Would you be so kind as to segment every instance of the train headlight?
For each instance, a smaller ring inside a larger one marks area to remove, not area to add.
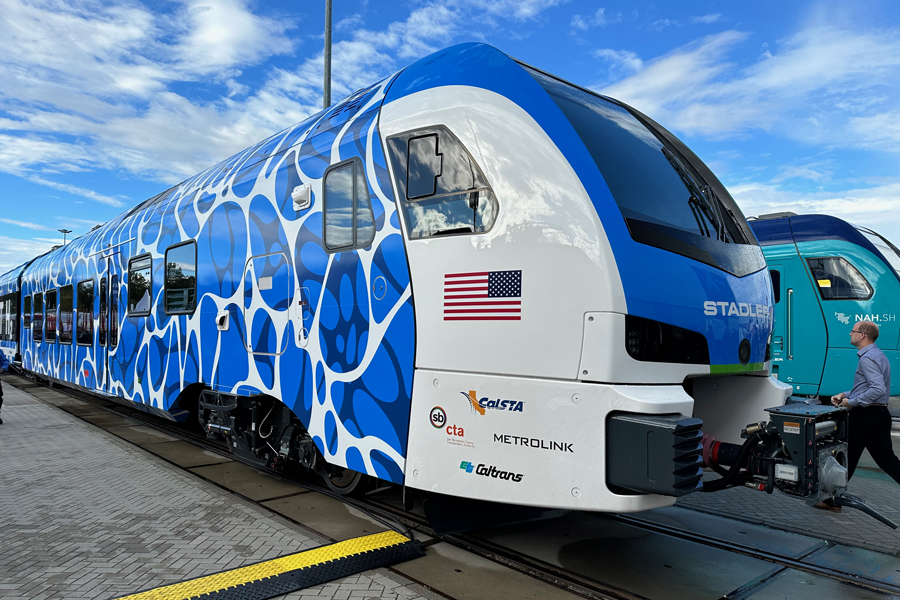
[[[626,333],[625,338],[626,350],[631,357],[641,361],[691,364],[710,364],[708,342],[703,334],[687,329],[641,317],[626,315],[625,320]]]

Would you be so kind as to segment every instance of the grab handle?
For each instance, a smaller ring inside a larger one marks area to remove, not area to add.
[[[792,347],[792,315],[793,293],[793,289],[789,288],[787,291],[787,323],[786,332],[788,352],[788,360],[793,360]]]

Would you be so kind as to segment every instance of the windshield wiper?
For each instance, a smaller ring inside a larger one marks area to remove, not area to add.
[[[661,150],[676,172],[691,195],[688,202],[702,233],[708,237],[712,237],[706,224],[707,220],[714,228],[716,240],[728,242],[725,226],[725,219],[720,210],[721,204],[711,187],[707,185],[700,185],[672,151],[664,146]]]

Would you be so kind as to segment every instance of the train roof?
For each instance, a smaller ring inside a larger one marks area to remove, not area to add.
[[[870,234],[884,240],[886,248],[894,246],[874,231],[855,226],[848,222],[833,216],[816,214],[808,215],[787,214],[781,217],[779,213],[770,218],[758,218],[749,222],[761,246],[767,246],[826,240],[835,240],[848,242],[867,249],[884,262],[892,272],[897,272],[889,259],[872,242],[866,234]]]

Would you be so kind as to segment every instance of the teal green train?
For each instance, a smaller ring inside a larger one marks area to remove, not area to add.
[[[794,396],[828,396],[851,389],[857,362],[856,349],[851,345],[849,333],[855,322],[869,320],[879,325],[880,331],[877,344],[890,359],[894,373],[900,373],[900,277],[900,250],[884,237],[867,228],[855,226],[832,216],[780,214],[749,221],[764,252],[773,282],[775,321],[771,349],[773,376],[793,386]],[[893,377],[891,395],[900,395],[900,377]]]

